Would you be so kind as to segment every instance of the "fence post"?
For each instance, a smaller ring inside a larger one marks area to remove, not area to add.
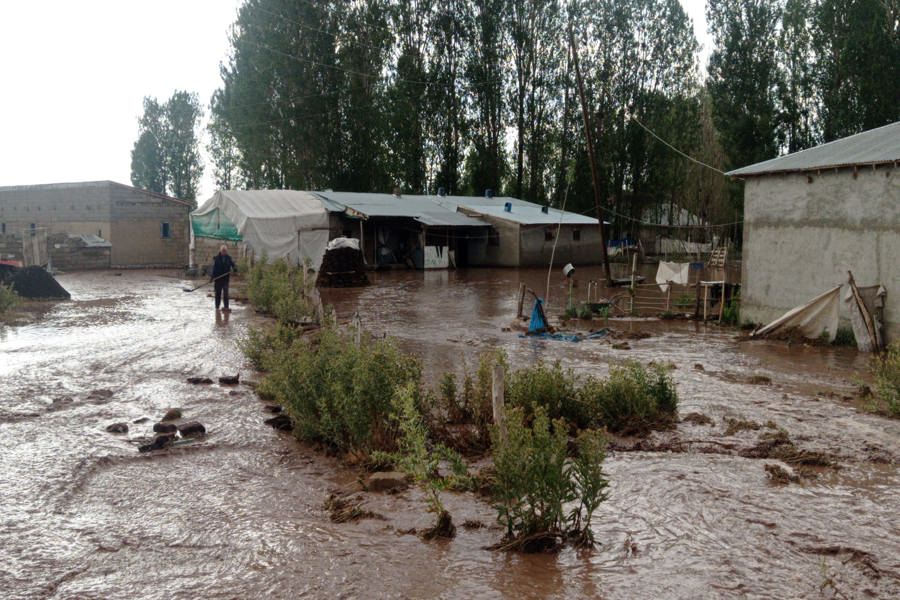
[[[355,344],[358,349],[361,346],[362,328],[361,318],[358,310],[354,315],[353,321],[355,330]]]
[[[526,285],[524,282],[520,284],[519,289],[517,309],[517,319],[521,319],[523,316],[524,302],[526,290]]]
[[[492,369],[492,403],[494,424],[497,426],[501,441],[502,442],[506,440],[507,433],[505,419],[504,390],[504,369],[502,365],[495,364]]]
[[[671,306],[671,294],[672,286],[671,284],[667,286],[666,295],[666,305],[665,312],[670,312]]]

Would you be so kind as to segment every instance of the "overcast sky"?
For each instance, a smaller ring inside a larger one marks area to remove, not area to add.
[[[137,135],[137,119],[141,112],[144,95],[167,99],[176,88],[197,92],[204,106],[220,83],[219,66],[228,52],[228,33],[241,0],[0,0],[0,186],[109,179],[130,185],[130,152]],[[706,57],[709,43],[705,29],[704,0],[681,0],[694,24]],[[207,167],[199,195],[201,201],[212,194],[211,169]]]

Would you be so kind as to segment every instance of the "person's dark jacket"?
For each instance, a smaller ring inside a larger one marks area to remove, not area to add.
[[[227,273],[237,272],[237,266],[229,255],[216,254],[213,263],[213,267],[211,275],[211,279],[214,279]]]

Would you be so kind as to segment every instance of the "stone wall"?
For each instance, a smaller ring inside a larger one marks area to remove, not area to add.
[[[851,168],[809,175],[791,174],[750,178],[746,181],[742,278],[742,317],[757,322],[767,322],[830,288],[847,282],[847,270],[852,271],[858,286],[881,284],[887,290],[885,313],[889,339],[900,340],[900,175],[895,167],[862,168],[855,174]]]

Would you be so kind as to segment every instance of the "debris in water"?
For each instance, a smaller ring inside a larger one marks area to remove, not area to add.
[[[705,371],[705,368],[703,364],[699,363],[695,363],[693,367],[695,369],[693,370],[701,371]]]
[[[112,433],[128,433],[129,429],[128,423],[120,422],[111,424],[106,427],[106,431]]]
[[[471,519],[467,519],[462,523],[462,527],[468,530],[487,528],[487,525],[480,521]]]
[[[222,376],[218,378],[219,383],[225,385],[237,385],[239,382],[239,374],[234,375]]]
[[[682,422],[688,422],[692,423],[696,425],[714,425],[714,421],[708,416],[702,413],[698,412],[692,412],[682,417]]]
[[[448,511],[442,510],[438,517],[437,524],[433,527],[426,529],[421,532],[421,538],[427,540],[440,539],[452,539],[456,533],[456,528]]]
[[[207,377],[195,376],[186,378],[188,383],[197,385],[200,384],[212,384],[213,382],[212,378]]]
[[[143,445],[139,447],[139,452],[143,453],[163,448],[172,444],[175,440],[175,433],[163,433],[156,436],[150,444]]]
[[[631,348],[628,342],[621,342],[617,343],[613,343],[612,346],[613,349],[624,350],[630,350]]]
[[[385,520],[384,516],[361,508],[363,500],[360,496],[341,496],[333,494],[329,494],[324,504],[324,509],[329,512],[330,520],[336,523],[355,522],[364,519],[374,519]]]
[[[731,436],[741,431],[750,430],[758,430],[762,427],[758,422],[751,420],[737,419],[726,417],[725,420],[727,426],[724,435]]]
[[[768,463],[764,465],[764,469],[771,482],[778,484],[798,483],[800,479],[799,476],[776,464]]]

